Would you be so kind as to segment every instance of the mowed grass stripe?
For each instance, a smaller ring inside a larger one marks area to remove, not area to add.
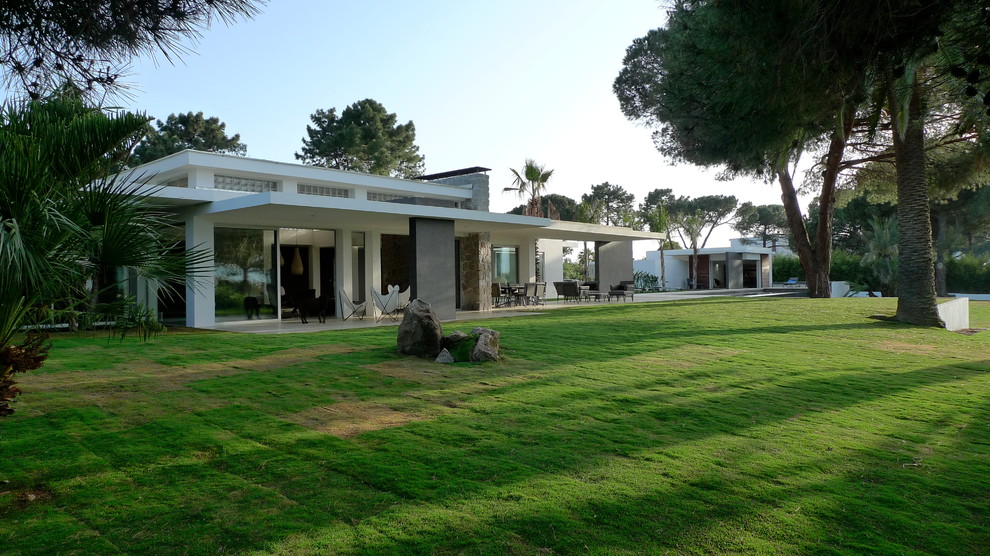
[[[19,413],[0,424],[0,452],[18,454],[0,468],[1,539],[6,553],[92,552],[207,553],[227,552],[296,553],[778,553],[811,552],[981,553],[990,545],[987,476],[990,471],[990,337],[912,328],[869,317],[893,313],[892,300],[718,299],[667,303],[588,306],[538,315],[448,326],[468,330],[476,324],[500,329],[508,358],[500,364],[442,366],[394,354],[395,328],[280,336],[180,333],[145,343],[86,337],[59,338],[51,363],[36,377],[25,375]],[[989,305],[973,303],[973,326],[990,326]]]

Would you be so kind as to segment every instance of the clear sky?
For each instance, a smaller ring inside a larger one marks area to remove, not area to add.
[[[255,19],[227,26],[217,23],[173,66],[161,57],[136,61],[127,80],[133,84],[132,97],[119,103],[164,120],[170,113],[200,111],[225,121],[229,134],[239,133],[249,156],[293,163],[310,116],[317,109],[339,108],[369,97],[380,102],[402,122],[413,120],[428,174],[476,165],[491,168],[492,211],[506,212],[522,202],[513,194],[500,191],[511,184],[509,168],[520,168],[528,157],[555,171],[547,190],[579,200],[593,185],[608,181],[636,194],[636,205],[654,188],[672,188],[677,195],[732,194],[757,204],[780,204],[778,186],[750,180],[716,182],[715,172],[685,165],[673,166],[655,151],[649,130],[623,117],[611,88],[628,45],[665,21],[664,3],[653,0],[423,0],[416,2],[393,0],[338,1],[326,0],[272,0]],[[726,245],[737,234],[726,225],[714,234],[708,246]],[[637,254],[656,247],[655,242],[639,242]]]

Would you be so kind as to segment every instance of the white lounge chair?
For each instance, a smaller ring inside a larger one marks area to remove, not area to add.
[[[366,302],[355,304],[352,302],[343,289],[339,289],[339,296],[342,314],[345,315],[343,320],[346,320],[352,316],[358,315],[359,320],[362,320],[366,314]]]
[[[393,286],[396,295],[396,312],[403,311],[408,306],[411,300],[410,298],[411,294],[411,286],[407,286],[405,290],[401,292],[398,291],[399,285]]]
[[[397,320],[397,299],[398,295],[395,290],[390,290],[389,295],[383,296],[376,289],[372,288],[371,291],[372,300],[377,311],[376,322],[379,322],[387,317],[393,322]]]

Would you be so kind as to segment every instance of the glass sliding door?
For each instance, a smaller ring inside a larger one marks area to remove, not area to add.
[[[276,318],[278,300],[275,279],[278,262],[274,256],[275,230],[264,230],[216,227],[214,234],[215,264],[215,287],[216,321],[223,321]]]
[[[518,283],[518,254],[517,247],[493,247],[492,265],[493,271],[493,282],[500,283]]]

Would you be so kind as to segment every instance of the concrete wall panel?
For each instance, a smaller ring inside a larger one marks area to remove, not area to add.
[[[434,311],[441,320],[449,320],[455,318],[457,290],[455,260],[454,221],[419,218],[411,218],[410,223],[410,241],[412,249],[410,282],[412,299],[419,298],[429,303]]]
[[[605,291],[612,285],[617,285],[622,281],[633,281],[633,268],[632,241],[613,241],[611,242],[596,242],[595,246],[596,256],[596,271],[600,290]]]

